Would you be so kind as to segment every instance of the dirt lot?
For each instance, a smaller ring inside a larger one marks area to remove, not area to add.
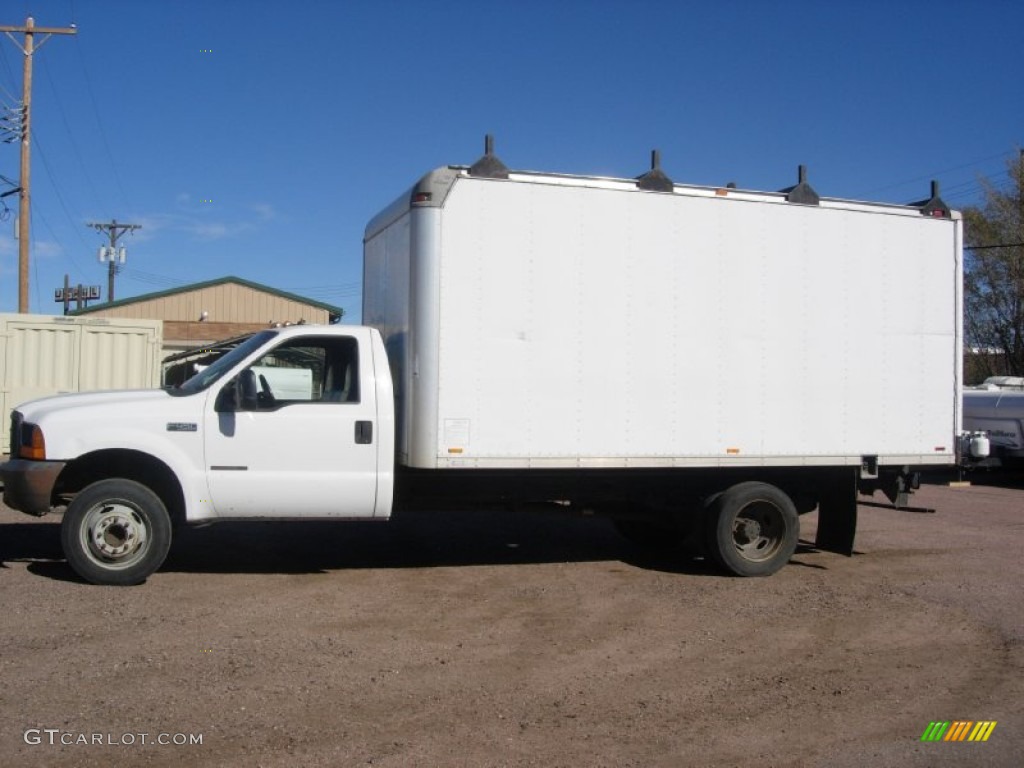
[[[38,520],[0,509],[0,665],[0,762],[6,766],[545,766],[1018,766],[1024,764],[1024,565],[1024,491],[998,479],[968,488],[924,487],[913,503],[938,510],[934,515],[863,504],[856,557],[846,558],[802,546],[791,564],[771,579],[730,579],[709,571],[699,559],[677,567],[644,554],[618,537],[605,521],[498,514],[411,514],[387,524],[275,524],[218,526],[181,536],[163,570],[139,588],[101,588],[80,583],[60,557],[57,518]],[[986,743],[922,743],[919,739],[931,720],[997,720]],[[813,539],[814,515],[803,518],[803,538]]]

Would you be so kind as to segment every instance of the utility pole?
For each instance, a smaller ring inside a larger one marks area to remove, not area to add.
[[[0,26],[0,31],[5,32],[24,55],[23,78],[23,113],[21,138],[19,217],[18,237],[19,243],[19,312],[27,313],[29,309],[30,180],[31,104],[32,66],[34,51],[44,43],[53,34],[69,35],[78,33],[75,27],[61,28],[35,27],[33,18],[29,16],[24,27],[8,26]],[[24,37],[24,44],[18,42],[12,33],[22,33]],[[34,43],[35,34],[44,34],[37,47]]]
[[[114,281],[118,268],[118,263],[124,264],[126,259],[126,250],[124,246],[117,248],[117,242],[125,233],[140,229],[142,225],[130,224],[122,224],[113,219],[110,223],[90,223],[86,225],[104,233],[109,237],[109,247],[105,246],[99,249],[99,262],[108,261],[108,303],[114,301]]]

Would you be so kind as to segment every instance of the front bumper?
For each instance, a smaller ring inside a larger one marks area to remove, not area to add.
[[[67,462],[12,459],[0,465],[0,479],[3,483],[4,493],[4,503],[11,508],[36,516],[41,516],[50,512],[53,487]]]

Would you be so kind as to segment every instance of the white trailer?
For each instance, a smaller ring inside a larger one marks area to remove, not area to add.
[[[986,436],[990,442],[992,458],[982,464],[989,466],[997,466],[1006,464],[1019,466],[1024,459],[1024,378],[1009,376],[988,377],[981,386],[965,388],[964,397],[963,420],[964,431]]]
[[[36,515],[65,504],[64,551],[79,574],[99,583],[138,583],[159,567],[170,543],[171,521],[208,522],[245,518],[388,518],[396,508],[512,505],[609,516],[629,539],[671,548],[693,533],[714,561],[737,575],[769,575],[786,563],[798,545],[799,514],[818,509],[817,546],[852,553],[859,494],[882,490],[898,505],[916,485],[918,469],[956,463],[961,421],[961,218],[937,197],[908,207],[821,198],[805,180],[779,193],[673,184],[657,165],[637,180],[508,171],[489,149],[480,162],[434,170],[368,223],[364,254],[364,326],[305,326],[261,331],[219,358],[204,350],[205,369],[173,391],[41,400],[19,406],[12,420],[12,460],[1,467],[7,504]],[[301,384],[286,393],[281,376]]]

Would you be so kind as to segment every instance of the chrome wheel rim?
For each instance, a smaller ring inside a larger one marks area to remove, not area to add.
[[[149,540],[149,528],[146,518],[138,507],[124,500],[107,500],[91,508],[83,518],[80,533],[84,551],[92,561],[106,568],[129,568],[143,558],[148,548]]]
[[[733,541],[737,551],[745,560],[756,562],[768,560],[775,556],[782,544],[785,533],[785,521],[781,511],[775,504],[761,500],[748,504],[737,513],[732,525]]]

